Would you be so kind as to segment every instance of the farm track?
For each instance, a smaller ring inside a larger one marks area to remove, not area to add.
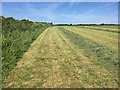
[[[4,81],[3,87],[12,87],[21,88],[19,87],[30,88],[36,87],[45,88],[59,88],[66,87],[71,88],[69,87],[76,88],[74,87],[89,88],[97,87],[100,88],[114,88],[118,87],[118,82],[117,84],[118,79],[116,70],[114,70],[118,67],[114,66],[109,68],[108,66],[113,64],[111,59],[110,58],[111,61],[105,61],[95,55],[95,52],[90,50],[90,56],[86,54],[87,49],[89,49],[93,45],[97,45],[97,44],[93,42],[93,41],[97,42],[91,38],[89,42],[91,46],[90,47],[86,46],[80,45],[80,43],[84,43],[88,40],[83,38],[82,39],[81,35],[85,37],[87,35],[83,35],[85,32],[82,33],[82,31],[79,32],[77,28],[63,27],[51,27],[43,31],[43,32],[30,47],[28,50],[17,64],[17,65],[9,74]],[[105,47],[108,45],[104,44],[98,42],[98,47],[99,46],[102,45]],[[105,48],[108,51],[105,53],[109,53],[109,50]],[[102,37],[102,38],[106,38],[108,36],[104,37],[106,36]],[[115,47],[109,46],[113,49]],[[97,61],[100,59],[102,61]],[[79,38],[80,39],[82,40],[80,42]],[[85,34],[89,35],[88,33]],[[89,38],[90,36],[86,37]],[[77,39],[76,41],[74,40]],[[103,62],[103,67],[102,65]]]

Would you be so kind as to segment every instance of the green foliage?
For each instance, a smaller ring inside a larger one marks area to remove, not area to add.
[[[23,54],[25,52],[26,52],[31,43],[38,37],[40,33],[49,26],[51,25],[46,23],[33,22],[28,20],[22,19],[24,20],[15,20],[14,18],[10,17],[8,18],[2,17],[2,69],[3,77],[7,75],[7,74],[16,64],[16,63]]]
[[[71,26],[68,24],[56,24],[53,26]]]

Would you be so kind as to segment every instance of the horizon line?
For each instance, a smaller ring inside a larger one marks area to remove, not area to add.
[[[0,15],[0,17],[11,18],[15,19],[16,20],[24,20],[22,19],[28,20],[34,22],[40,22],[53,23],[53,25],[60,24],[70,24],[74,25],[83,24],[97,24],[95,25],[104,24],[120,24],[118,23],[103,23],[105,22],[97,23],[57,23],[46,21],[35,21],[28,19],[23,18],[21,19],[17,19],[12,16],[6,16]]]

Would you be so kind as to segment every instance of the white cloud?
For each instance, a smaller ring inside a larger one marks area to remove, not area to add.
[[[44,8],[39,8],[41,9],[36,8],[38,9],[34,8],[35,7],[31,5],[33,4],[27,3],[25,6],[24,11],[25,9],[28,14],[26,15],[23,13],[17,13],[22,16],[26,16],[26,18],[30,18],[28,17],[33,18],[37,18],[35,19],[41,18],[45,18],[49,21],[53,21],[55,19],[56,15],[55,16],[54,12],[59,5],[57,4],[52,4]],[[21,12],[24,10],[22,10],[19,8],[18,8],[16,10]]]

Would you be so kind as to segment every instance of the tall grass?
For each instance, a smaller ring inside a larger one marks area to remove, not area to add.
[[[37,22],[35,23],[31,21],[25,20],[26,19],[22,20],[16,20],[13,18],[8,18],[2,17],[2,69],[3,77],[5,77],[11,69],[15,67],[17,60],[18,62],[21,57],[22,57],[23,53],[27,51],[27,50],[31,44],[42,32],[44,30],[49,26],[51,25],[47,23],[41,23]]]

